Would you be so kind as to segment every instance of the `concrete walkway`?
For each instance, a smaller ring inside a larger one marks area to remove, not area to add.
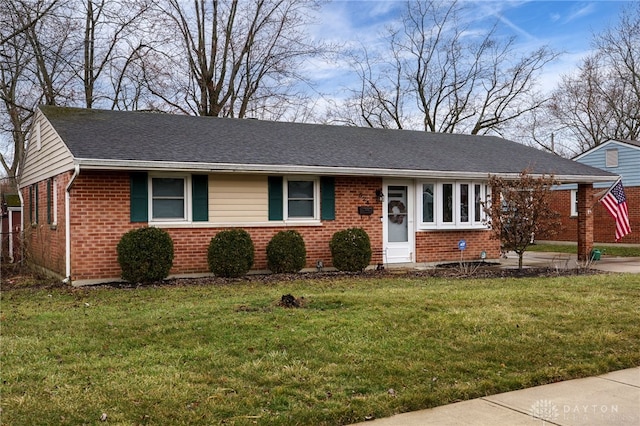
[[[579,425],[590,425],[635,426],[640,425],[640,367],[605,374],[601,376],[565,381],[461,402],[425,410],[396,415],[392,417],[365,422],[357,425],[390,426],[451,425],[493,425],[497,426],[530,425],[556,425],[560,426]]]

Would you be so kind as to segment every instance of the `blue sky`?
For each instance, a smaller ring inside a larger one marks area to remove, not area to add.
[[[554,50],[564,52],[558,60],[549,66],[539,80],[540,88],[545,91],[553,89],[563,73],[570,73],[591,50],[592,33],[598,33],[617,22],[621,9],[630,2],[612,1],[500,1],[466,0],[473,8],[473,16],[468,16],[470,28],[485,29],[498,20],[501,34],[517,36],[518,47],[524,51],[533,50],[543,45],[548,45]],[[381,36],[386,25],[398,19],[405,1],[395,0],[378,1],[370,0],[334,0],[323,6],[318,16],[318,25],[315,30],[317,36],[355,47],[362,44],[375,51],[376,44],[382,46]],[[346,63],[328,63],[319,62],[308,65],[310,73],[322,92],[339,82],[349,81],[351,73]]]

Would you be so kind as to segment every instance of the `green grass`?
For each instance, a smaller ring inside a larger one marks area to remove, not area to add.
[[[600,249],[603,255],[623,257],[640,257],[640,246],[622,246],[595,244],[594,248]],[[536,244],[528,246],[527,251],[538,252],[552,252],[576,254],[577,252],[577,247],[575,244],[571,245],[547,244]]]
[[[548,278],[459,280],[440,278],[343,278],[331,280],[305,280],[275,284],[238,282],[230,285],[141,287],[136,289],[97,288],[15,289],[2,291],[1,333],[1,424],[97,424],[104,412],[111,424],[346,424],[363,420],[367,416],[380,417],[516,389],[640,365],[640,285],[637,275],[597,275]],[[276,306],[280,296],[289,293],[306,298],[305,308],[287,309]]]

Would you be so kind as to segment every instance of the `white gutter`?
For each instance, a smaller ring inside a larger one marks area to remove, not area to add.
[[[75,167],[74,173],[66,186],[65,191],[65,264],[65,279],[62,281],[69,284],[71,280],[71,244],[70,237],[71,239],[70,222],[70,193],[71,187],[80,172],[80,165],[76,164]]]
[[[400,169],[370,168],[355,168],[320,166],[240,164],[226,163],[195,163],[152,161],[120,160],[76,159],[76,165],[82,165],[83,169],[108,170],[135,170],[158,171],[167,170],[185,172],[210,172],[231,173],[235,172],[250,173],[277,173],[325,175],[369,176],[404,178],[486,180],[491,174],[507,179],[516,179],[520,178],[520,173],[496,173]],[[553,175],[556,180],[569,183],[614,182],[618,176],[580,175]],[[542,174],[531,174],[536,178]]]

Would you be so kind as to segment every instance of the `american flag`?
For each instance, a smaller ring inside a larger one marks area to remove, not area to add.
[[[623,237],[631,232],[629,221],[627,201],[621,179],[619,179],[607,192],[600,200],[602,204],[611,216],[615,219],[616,225],[615,237],[617,242]]]

